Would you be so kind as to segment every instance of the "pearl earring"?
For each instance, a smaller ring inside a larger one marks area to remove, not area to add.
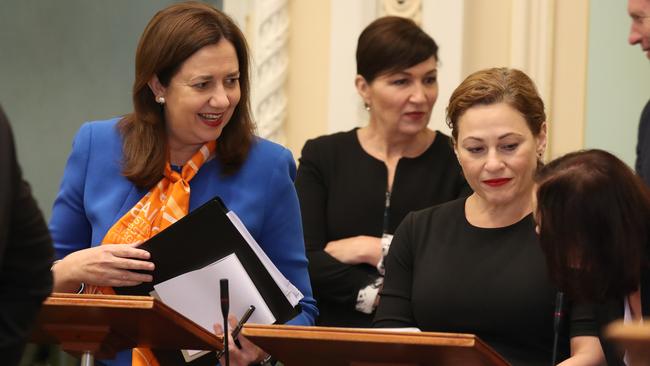
[[[365,103],[364,102],[364,107],[366,111],[370,111],[371,108],[369,104]]]
[[[165,103],[165,98],[162,96],[158,96],[156,99],[157,103],[161,104],[161,105]]]

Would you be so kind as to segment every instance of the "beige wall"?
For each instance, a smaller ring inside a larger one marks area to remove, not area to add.
[[[583,147],[584,143],[585,102],[587,61],[589,0],[560,1],[553,2],[554,9],[552,21],[553,47],[551,63],[551,74],[550,96],[545,99],[549,128],[549,145],[547,151],[547,158],[552,158]],[[511,62],[513,2],[519,0],[465,0],[465,29],[463,71],[467,74],[486,67],[509,66]]]
[[[573,0],[571,1],[556,1],[554,43],[555,41],[554,66],[551,101],[549,101],[550,109],[548,113],[549,125],[549,137],[548,156],[553,158],[584,147],[585,105],[588,45],[588,27],[589,5],[588,0]]]
[[[289,0],[289,12],[291,23],[289,46],[289,54],[290,64],[288,86],[288,116],[286,126],[287,147],[291,150],[295,158],[299,158],[301,148],[306,140],[326,133],[327,125],[329,65],[330,2],[323,0],[315,1]]]
[[[463,72],[465,76],[475,71],[490,67],[508,66],[510,61],[511,17],[512,0],[465,0],[465,29],[463,43]]]

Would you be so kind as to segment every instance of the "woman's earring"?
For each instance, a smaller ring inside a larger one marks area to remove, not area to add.
[[[158,96],[156,99],[157,103],[161,104],[161,105],[165,103],[165,98],[162,96]]]
[[[366,111],[370,111],[370,109],[371,109],[369,104],[368,103],[364,103],[364,107]]]

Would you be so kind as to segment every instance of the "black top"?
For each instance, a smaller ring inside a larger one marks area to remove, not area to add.
[[[30,186],[23,180],[21,170],[17,162],[12,133],[6,117],[0,107],[0,183],[0,353],[3,365],[17,365],[21,359],[24,343],[27,339],[33,322],[44,298],[50,293],[52,286],[52,275],[50,270],[53,258],[53,252],[50,235],[40,210],[31,194]]]
[[[612,322],[623,318],[625,310],[624,305],[624,299],[611,299],[597,304],[580,304],[581,313],[587,314],[591,313],[596,322],[596,330],[589,335],[598,336],[605,354],[608,366],[625,366],[624,359],[624,350],[620,349],[617,345],[608,340],[604,335],[604,330],[607,325]],[[642,316],[646,318],[650,316],[650,268],[644,267],[641,272],[640,285],[641,296]]]
[[[641,115],[638,131],[638,139],[636,151],[637,155],[636,158],[635,167],[636,171],[647,184],[650,185],[650,99],[646,105]]]
[[[376,268],[366,264],[354,265],[344,264],[323,251],[326,244],[331,241],[361,235],[381,237],[388,177],[387,168],[383,162],[371,156],[362,149],[355,130],[324,136],[307,141],[303,149],[295,183],[300,201],[312,287],[321,313],[317,324],[334,326],[371,327],[373,314],[364,314],[355,310],[357,295],[360,289],[375,281],[379,276]],[[391,203],[385,232],[392,234],[398,225],[408,212],[451,200],[461,196],[466,196],[469,191],[453,152],[449,137],[437,131],[434,141],[427,150],[418,157],[400,159],[396,168],[391,195]]]
[[[465,199],[458,200],[409,214],[397,230],[390,251],[385,259],[386,276],[375,320],[376,327],[417,327],[424,331],[456,332],[476,334],[514,365],[548,365],[551,361],[554,332],[555,288],[549,283],[544,257],[534,230],[534,223],[531,214],[511,226],[499,228],[481,228],[473,226],[466,220],[464,209]],[[561,334],[558,361],[569,355],[568,330],[565,326]],[[572,330],[572,336],[581,332],[590,333],[584,321],[581,330]]]

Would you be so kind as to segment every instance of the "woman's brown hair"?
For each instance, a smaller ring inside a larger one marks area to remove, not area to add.
[[[648,246],[650,242],[650,193],[641,179],[623,162],[610,153],[600,150],[588,150],[568,154],[551,162],[539,170],[536,176],[537,190],[536,194],[537,202],[536,217],[539,226],[540,242],[546,257],[549,274],[559,287],[575,299],[602,301],[609,299],[621,299],[638,288],[641,269],[648,266]]]
[[[236,172],[245,160],[253,140],[254,127],[250,111],[249,58],[247,45],[244,36],[231,18],[209,5],[197,2],[185,2],[172,5],[160,11],[152,18],[141,36],[136,53],[135,78],[133,89],[133,99],[134,111],[120,120],[118,128],[123,138],[123,174],[138,187],[150,188],[162,178],[165,164],[168,157],[167,139],[163,109],[155,102],[155,96],[147,84],[155,74],[163,86],[168,86],[171,79],[178,71],[185,60],[203,47],[217,43],[222,39],[228,40],[235,48],[239,64],[241,98],[229,123],[225,126],[217,144],[216,157],[223,165],[222,172],[227,175]]]
[[[546,119],[543,102],[537,91],[533,82],[526,74],[519,70],[507,68],[491,68],[476,72],[468,76],[452,93],[447,110],[447,125],[452,129],[452,136],[455,144],[458,137],[458,122],[461,116],[470,108],[477,105],[487,105],[504,102],[516,109],[524,117],[530,130],[534,136],[538,136]]]
[[[370,84],[377,76],[406,69],[418,64],[432,57],[438,60],[438,47],[434,40],[410,19],[394,16],[387,16],[375,20],[366,27],[359,36],[356,53],[357,73],[363,77]]]

